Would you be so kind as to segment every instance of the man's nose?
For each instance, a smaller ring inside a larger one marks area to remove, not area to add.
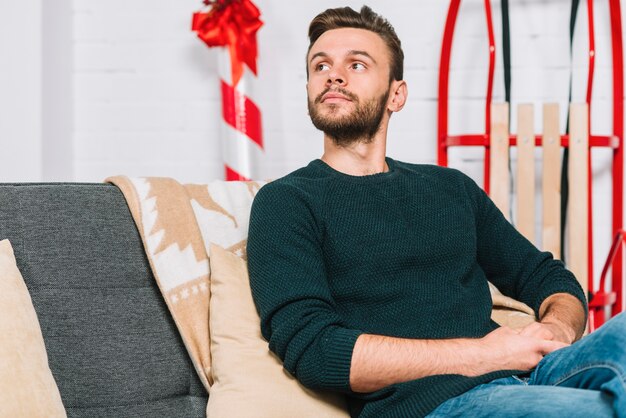
[[[335,69],[334,69],[328,73],[328,77],[327,84],[329,85],[336,84],[341,85],[345,85],[345,75],[343,74],[339,71]]]

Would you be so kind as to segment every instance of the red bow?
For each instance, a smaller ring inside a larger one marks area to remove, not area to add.
[[[197,32],[198,37],[210,47],[219,46],[228,46],[230,53],[233,86],[236,86],[243,74],[243,64],[245,63],[256,76],[257,70],[256,62],[257,51],[256,33],[263,23],[260,19],[260,10],[249,0],[217,0],[209,12],[197,12],[193,14],[192,30]]]

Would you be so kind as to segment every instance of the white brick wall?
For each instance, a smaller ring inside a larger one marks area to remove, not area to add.
[[[68,76],[72,84],[63,100],[53,101],[39,93],[42,68],[40,37],[46,34],[23,17],[41,12],[43,0],[32,0],[19,7],[17,2],[0,3],[2,70],[0,104],[0,175],[4,181],[72,180],[77,181],[99,181],[114,174],[172,176],[184,182],[206,182],[224,175],[220,155],[221,100],[219,95],[218,54],[201,43],[190,30],[191,14],[202,7],[202,0],[66,0],[71,2],[72,45],[56,45],[62,52],[74,54]],[[363,0],[323,0],[313,1],[257,0],[265,24],[259,33],[259,76],[254,86],[254,95],[263,113],[265,156],[258,168],[259,178],[279,177],[321,155],[322,135],[311,126],[306,109],[304,55],[308,44],[306,34],[310,19],[325,8],[346,5],[359,8]],[[415,162],[436,162],[437,83],[440,47],[448,0],[369,0],[369,5],[392,21],[403,43],[406,57],[405,77],[409,85],[409,102],[402,112],[393,116],[390,131],[389,156]],[[570,0],[510,1],[513,61],[513,103],[534,102],[537,108],[545,101],[567,102],[570,66],[568,33]],[[487,74],[487,46],[483,0],[463,0],[457,25],[450,78],[450,131],[458,133],[482,132],[484,123],[484,98]],[[593,133],[606,134],[611,130],[611,67],[608,1],[595,1],[596,43],[597,52],[592,119]],[[50,106],[61,106],[66,111],[58,113],[70,123],[71,138],[64,141],[66,161],[41,155],[42,145],[40,106],[51,115]],[[604,255],[608,244],[608,157],[605,151],[596,151],[596,179],[597,253]],[[574,50],[574,100],[582,100],[585,94],[587,33],[585,1],[581,4]],[[464,149],[451,152],[451,162],[481,181],[482,153]],[[503,100],[501,51],[498,51],[494,100]],[[501,44],[500,2],[492,1],[497,44]],[[59,170],[41,169],[47,164],[72,165]],[[539,128],[542,119],[538,108],[535,120]],[[44,18],[56,18],[43,8]]]
[[[135,175],[179,175],[183,181],[205,181],[222,175],[220,156],[220,101],[217,70],[218,51],[207,49],[189,30],[191,13],[201,7],[200,0],[121,1],[74,0],[75,176],[77,180],[96,181],[109,174],[124,173]],[[311,125],[307,117],[303,57],[307,46],[306,31],[310,19],[321,10],[343,4],[358,8],[361,1],[288,2],[283,0],[257,0],[265,24],[259,33],[259,76],[252,89],[262,110],[266,153],[257,170],[261,177],[278,177],[304,164],[321,153],[321,136]],[[403,42],[406,55],[406,78],[409,84],[409,103],[401,113],[394,116],[391,126],[389,154],[413,161],[435,162],[437,80],[440,45],[448,2],[437,0],[372,0],[370,6],[385,15],[395,26]],[[569,82],[568,28],[570,0],[544,0],[537,2],[511,2],[513,81],[513,103],[553,101],[566,102]],[[466,0],[462,2],[456,33],[450,82],[451,102],[450,131],[455,132],[480,132],[483,128],[487,57],[485,23],[481,0]],[[597,71],[594,94],[594,129],[607,133],[610,128],[610,38],[607,7],[596,1]],[[575,99],[583,98],[586,78],[586,10],[581,6],[575,49]],[[500,64],[496,72],[495,99],[503,98],[502,72]],[[493,2],[497,39],[500,43],[500,14],[498,2]]]
[[[25,22],[34,22],[41,14],[41,4],[37,2],[25,2],[3,1],[0,5],[0,56],[2,60],[0,67],[0,179],[7,181],[38,181],[41,177],[41,142],[40,138],[41,124],[41,60],[42,28],[37,26],[25,29]]]
[[[221,111],[215,57],[194,36],[190,30],[191,14],[202,2],[173,0],[149,1],[106,1],[74,0],[74,62],[75,116],[74,134],[76,180],[99,181],[111,174],[174,176],[184,181],[199,182],[221,177],[221,164],[214,154],[219,150],[219,116]]]

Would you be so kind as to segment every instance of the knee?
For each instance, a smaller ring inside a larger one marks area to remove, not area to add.
[[[621,329],[622,331],[626,330],[626,312],[622,312],[608,320],[600,329],[604,328],[604,326],[607,326],[607,328],[614,328]]]
[[[622,312],[611,319],[591,334],[592,335],[597,333],[599,338],[600,336],[608,345],[620,344],[623,352],[626,344],[626,312]]]

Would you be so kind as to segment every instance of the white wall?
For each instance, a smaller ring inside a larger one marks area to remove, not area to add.
[[[17,1],[1,0],[0,7],[0,177],[1,181],[37,181],[42,177],[41,143],[41,109],[42,29],[39,23],[41,19],[41,0]]]
[[[222,174],[219,158],[219,117],[221,113],[215,55],[198,41],[190,30],[192,12],[201,6],[201,2],[193,0],[130,1],[118,0],[74,0],[74,54],[75,122],[74,127],[75,179],[83,181],[99,181],[112,174],[174,176],[182,181],[205,182]]]
[[[74,78],[73,17],[73,0],[60,0],[50,1],[40,0],[42,6],[41,29],[41,118],[41,167],[42,179],[49,181],[61,181],[74,179],[74,88]]]
[[[202,0],[88,0],[22,1],[0,0],[0,53],[3,58],[0,79],[0,181],[101,181],[109,175],[172,176],[184,182],[205,182],[223,176],[220,139],[221,101],[219,94],[218,51],[209,49],[190,31],[191,14],[202,7]],[[263,113],[265,154],[257,169],[259,178],[275,178],[301,166],[322,153],[321,134],[312,127],[306,111],[304,54],[308,44],[306,36],[309,20],[325,8],[348,5],[359,9],[363,0],[322,0],[314,1],[256,0],[265,23],[259,34],[259,75],[252,92]],[[405,77],[409,85],[409,102],[403,111],[392,118],[388,155],[408,161],[434,163],[436,158],[436,111],[439,53],[448,0],[370,0],[368,4],[391,21],[403,42],[406,59]],[[537,108],[536,125],[541,127],[540,103],[550,101],[567,102],[570,67],[568,31],[570,0],[518,0],[510,1],[513,61],[513,103],[534,102]],[[462,1],[452,58],[450,132],[455,133],[483,132],[487,70],[487,46],[483,0]],[[596,1],[595,10],[597,56],[592,121],[594,134],[608,134],[611,130],[611,81],[610,28],[607,1]],[[609,153],[596,151],[596,237],[597,259],[603,258],[609,242]],[[574,48],[574,100],[582,100],[586,89],[586,4],[582,1]],[[481,181],[482,153],[465,148],[451,152],[451,163]],[[501,56],[499,52],[494,101],[503,99]],[[497,44],[501,43],[499,2],[492,0]]]
[[[173,175],[185,181],[205,181],[222,175],[220,156],[220,101],[217,70],[218,52],[205,47],[190,30],[191,13],[202,6],[199,0],[122,1],[74,0],[74,160],[76,180],[97,181],[113,173],[137,175]],[[277,0],[257,0],[265,24],[259,33],[259,74],[253,94],[262,109],[266,152],[258,170],[260,177],[278,177],[304,164],[321,153],[321,136],[311,125],[306,112],[304,55],[307,45],[306,31],[311,18],[324,8],[347,4],[358,9],[363,2],[324,0],[313,2]],[[368,3],[394,24],[403,42],[406,55],[406,76],[410,92],[408,105],[392,122],[389,154],[412,161],[435,162],[437,80],[440,45],[448,2],[439,0],[373,0]],[[568,29],[570,0],[565,0],[511,2],[513,62],[513,102],[567,101],[569,76]],[[482,130],[487,58],[486,37],[482,0],[463,0],[460,13],[452,62],[450,131],[463,133]],[[608,133],[610,129],[610,38],[606,2],[596,1],[597,63],[593,126],[596,133]],[[586,73],[585,7],[581,7],[576,43],[574,97],[583,98]],[[503,98],[500,66],[496,72],[495,99]],[[493,2],[498,43],[500,24],[498,2]]]

